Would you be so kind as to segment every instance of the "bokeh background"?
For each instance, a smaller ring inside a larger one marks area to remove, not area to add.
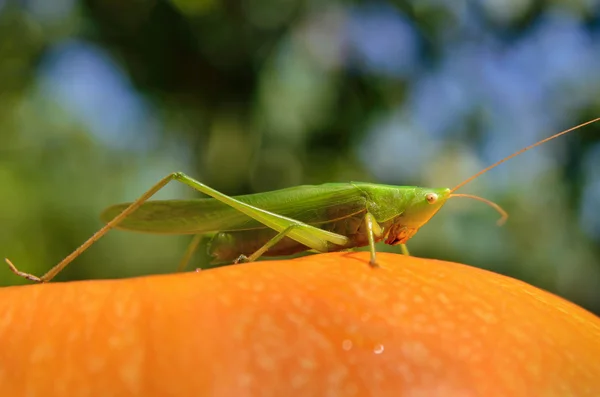
[[[40,275],[72,251],[102,225],[97,216],[108,205],[134,199],[169,172],[181,170],[230,195],[271,190],[301,184],[354,181],[406,185],[450,187],[506,155],[551,134],[600,115],[600,2],[596,0],[364,1],[256,0],[234,1],[202,0],[22,0],[0,0],[0,256],[9,257],[24,270]],[[496,227],[497,214],[487,206],[471,200],[453,199],[409,243],[413,255],[461,262],[520,278],[600,313],[600,123],[586,127],[506,163],[464,188],[462,192],[482,195],[503,205],[512,216],[504,227]],[[112,278],[174,271],[190,236],[157,236],[113,231],[81,256],[57,280]],[[158,194],[157,198],[183,198],[200,196],[186,187],[173,185]],[[24,283],[0,265],[1,285]],[[192,266],[201,266],[206,259],[199,253]]]

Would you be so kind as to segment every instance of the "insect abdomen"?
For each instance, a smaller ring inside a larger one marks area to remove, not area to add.
[[[240,231],[219,232],[209,242],[208,254],[215,258],[215,262],[229,262],[238,259],[240,255],[249,256],[278,234],[270,229],[256,229]],[[364,212],[339,220],[319,225],[321,229],[349,237],[349,243],[344,246],[330,244],[328,251],[331,252],[349,248],[364,246],[369,243],[364,228]],[[286,237],[263,254],[263,256],[286,256],[309,250],[310,248],[290,238]]]
[[[214,258],[216,263],[223,262],[231,262],[236,260],[241,255],[249,256],[260,248],[278,234],[273,229],[256,229],[252,230],[225,232],[219,232],[210,240],[208,248],[208,254]],[[279,242],[265,253],[264,256],[281,256],[290,255],[307,250],[305,246],[292,239],[285,237]]]

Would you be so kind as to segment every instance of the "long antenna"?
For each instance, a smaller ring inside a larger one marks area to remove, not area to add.
[[[522,149],[489,166],[475,174],[451,189],[451,193],[462,187],[480,176],[485,173],[503,163],[519,155],[544,143],[575,130],[598,121],[600,120],[600,117],[599,117],[563,131],[537,142]]]

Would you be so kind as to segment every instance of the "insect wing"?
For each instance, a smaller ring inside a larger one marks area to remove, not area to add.
[[[161,234],[197,234],[213,232],[258,229],[266,227],[262,223],[215,199],[207,198],[205,199],[148,201],[119,224],[118,229]],[[312,225],[316,225],[341,219],[365,210],[366,199],[353,185],[345,183],[340,184],[308,185],[268,192],[234,197],[238,200],[249,205]],[[107,208],[100,217],[104,222],[108,222],[126,208],[130,204],[119,204]]]

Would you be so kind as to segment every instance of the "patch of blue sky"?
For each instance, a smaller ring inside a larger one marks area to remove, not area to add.
[[[408,112],[422,131],[438,138],[445,137],[458,127],[472,109],[474,105],[474,89],[478,88],[472,85],[474,76],[462,72],[460,68],[469,66],[462,55],[454,54],[438,69],[428,71],[428,73],[424,73],[412,84],[406,105]]]
[[[431,145],[423,143],[429,139],[411,139],[409,131],[416,135],[428,134],[437,139],[453,139],[454,133],[474,115],[479,115],[484,133],[480,146],[473,146],[485,164],[490,164],[523,147],[577,122],[575,111],[593,103],[595,94],[600,80],[596,73],[600,60],[598,46],[582,24],[573,15],[552,13],[544,17],[518,42],[505,42],[487,35],[479,40],[459,40],[447,43],[440,63],[427,70],[422,66],[423,71],[414,77],[406,103],[400,112],[403,116],[388,115],[387,121],[375,121],[361,151],[361,157],[371,172],[386,179],[390,173],[414,176],[414,171],[398,171],[412,164],[422,164],[425,157],[431,154]],[[512,186],[525,185],[558,164],[560,151],[555,146],[547,145],[515,160],[520,163],[514,167],[501,167],[488,176],[499,191]],[[378,46],[376,33],[371,33],[372,40],[365,40],[365,45]],[[569,103],[562,90],[573,93],[574,101]],[[402,148],[403,156],[392,155],[398,151],[393,148]],[[371,26],[379,25],[375,19],[370,22]],[[388,123],[392,120],[399,124],[394,127]],[[384,156],[387,160],[373,161]]]
[[[415,72],[419,59],[419,38],[412,23],[398,9],[381,0],[371,3],[354,6],[350,11],[350,17],[347,23],[347,38],[351,56],[350,67],[361,71],[364,73],[393,78],[409,76]]]
[[[594,102],[594,92],[583,87],[587,84],[597,87],[600,81],[595,74],[600,58],[594,54],[594,47],[586,30],[568,15],[562,17],[554,15],[540,21],[529,35],[499,56],[485,62],[485,84],[488,88],[488,97],[483,101],[493,103],[494,116],[488,126],[487,137],[482,150],[482,158],[487,162],[492,162],[518,149],[570,126],[577,122],[576,111]],[[525,185],[557,165],[561,158],[556,145],[548,144],[519,158],[519,168],[528,172],[511,172],[509,167],[497,171],[498,176],[504,174],[504,184]],[[573,93],[572,101],[566,101],[563,89]],[[496,185],[500,189],[506,186]]]
[[[30,12],[33,17],[42,22],[61,22],[73,13],[77,0],[54,0],[50,1],[46,0],[28,0],[25,4],[26,9]],[[2,0],[0,0],[1,4]]]
[[[370,127],[370,132],[358,148],[358,153],[364,164],[375,176],[378,182],[398,184],[400,180],[405,184],[412,182],[417,183],[423,178],[423,169],[426,165],[425,159],[432,157],[438,150],[439,145],[427,134],[415,133],[415,127],[409,114],[399,111],[380,116]]]
[[[41,92],[68,111],[74,119],[83,124],[91,135],[110,148],[138,151],[148,150],[156,144],[160,122],[155,115],[155,111],[134,88],[126,75],[107,52],[91,43],[79,40],[69,40],[60,43],[48,51],[40,63],[38,85]]]

